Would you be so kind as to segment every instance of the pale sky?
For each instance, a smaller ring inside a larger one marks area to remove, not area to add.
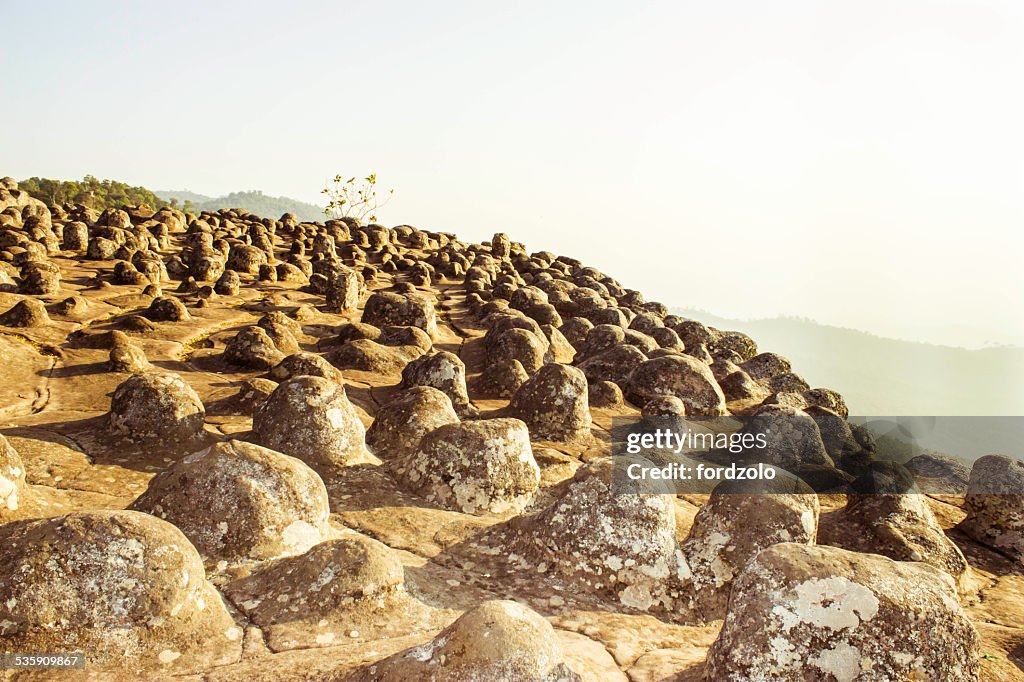
[[[503,230],[532,249],[575,256],[670,306],[701,308],[729,318],[796,315],[891,336],[975,346],[986,341],[1024,343],[1024,276],[1020,275],[1024,197],[1024,2],[926,1],[568,2],[90,3],[0,0],[5,33],[0,45],[0,175],[78,178],[87,173],[159,189],[185,189],[210,195],[252,189],[316,202],[327,177],[375,172],[397,192],[381,222],[452,231],[475,242]]]

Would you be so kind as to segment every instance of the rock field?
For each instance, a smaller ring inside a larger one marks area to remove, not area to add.
[[[483,245],[404,225],[392,228],[345,219],[318,224],[260,218],[241,210],[193,215],[142,206],[100,212],[80,206],[48,207],[0,180],[0,447],[0,652],[86,652],[86,671],[0,671],[0,679],[469,681],[713,681],[1024,680],[1024,463],[997,455],[984,458],[946,494],[867,494],[864,479],[930,474],[947,463],[923,458],[898,473],[877,458],[870,435],[850,425],[843,397],[831,389],[809,386],[782,355],[761,351],[750,337],[679,317],[574,258],[528,250],[502,233]],[[745,430],[770,434],[763,458],[816,483],[765,494],[724,482],[709,495],[612,495],[609,435],[613,417],[642,415],[750,415]],[[966,493],[977,476],[1003,486],[1003,495]]]

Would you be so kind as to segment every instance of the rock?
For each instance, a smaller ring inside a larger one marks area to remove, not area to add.
[[[62,246],[65,251],[83,251],[88,247],[89,237],[86,223],[78,221],[73,221],[64,225],[62,237]]]
[[[49,316],[43,303],[36,298],[28,298],[20,301],[7,311],[0,315],[0,326],[20,328],[41,327],[51,322]]]
[[[414,452],[426,434],[442,426],[459,422],[459,418],[448,396],[437,389],[429,386],[415,386],[398,393],[378,410],[373,423],[367,431],[366,442],[373,454],[384,460],[394,459]]]
[[[621,406],[624,400],[622,392],[618,385],[610,381],[588,381],[588,400],[591,408],[609,408]]]
[[[230,440],[214,445],[182,459],[153,478],[148,488],[132,505],[132,509],[148,513],[170,522],[183,532],[210,565],[223,561],[235,563],[245,560],[264,560],[284,555],[300,554],[323,540],[329,532],[329,506],[326,488],[317,474],[298,459],[244,441]]]
[[[522,364],[519,360],[511,359],[505,359],[492,362],[488,362],[475,385],[475,389],[482,397],[510,398],[528,380],[529,376]]]
[[[539,486],[540,470],[533,457],[528,429],[521,420],[508,418],[500,418],[444,425],[425,435],[414,452],[395,461],[391,467],[402,487],[443,507],[470,514],[520,512],[529,503]]]
[[[873,554],[860,554],[836,548],[785,543],[766,548],[753,559],[734,582],[727,615],[719,637],[708,654],[706,679],[738,682],[757,679],[802,682],[810,678],[847,682],[877,680],[941,680],[953,682],[978,680],[979,668],[979,635],[960,607],[953,581],[946,573],[926,564],[896,561]]]
[[[348,400],[344,386],[319,377],[299,376],[284,381],[254,413],[253,432],[261,445],[301,459],[323,476],[330,476],[339,467],[362,460],[365,450],[365,429],[354,407]]]
[[[276,382],[262,378],[251,378],[243,381],[237,394],[229,399],[232,407],[244,415],[252,415],[256,409],[269,397],[278,386]]]
[[[643,362],[631,373],[624,391],[627,400],[641,407],[654,397],[672,395],[680,399],[685,405],[687,414],[693,416],[720,416],[726,414],[725,398],[707,365],[685,355],[668,355]]]
[[[533,374],[545,364],[548,348],[541,336],[522,328],[513,328],[500,332],[490,340],[484,339],[487,346],[488,364],[507,363],[514,360],[519,362],[529,375]]]
[[[260,266],[267,264],[267,254],[258,248],[250,245],[238,244],[230,248],[225,268],[240,273],[255,275],[259,273]]]
[[[149,440],[162,443],[186,443],[198,437],[202,432],[205,416],[205,409],[198,395],[179,375],[167,373],[147,372],[133,375],[120,384],[114,392],[108,417],[108,428],[112,433],[135,439]]]
[[[568,581],[576,590],[602,595],[620,606],[643,611],[673,612],[678,582],[688,577],[689,571],[677,548],[674,495],[614,494],[611,487],[612,467],[610,458],[603,458],[580,468],[570,480],[562,484],[555,502],[534,516],[517,518],[509,523],[510,548],[532,567],[544,566]]]
[[[433,304],[425,297],[419,294],[402,295],[390,292],[374,292],[366,302],[361,321],[378,327],[395,326],[414,326],[423,329],[432,339],[436,338],[437,332],[436,317]]]
[[[358,339],[348,342],[329,354],[328,358],[331,364],[340,369],[352,369],[379,374],[390,375],[401,373],[410,361],[420,356],[422,352],[420,348],[415,346],[387,346],[368,339]]]
[[[674,396],[663,396],[650,399],[644,406],[641,412],[643,417],[674,416],[685,416],[685,404],[678,398]]]
[[[273,311],[265,315],[257,322],[257,326],[264,330],[278,350],[287,355],[298,353],[301,349],[296,338],[302,334],[302,327],[298,322],[288,317],[279,311]]]
[[[544,366],[516,391],[507,409],[507,415],[523,420],[528,426],[532,440],[546,440],[572,442],[588,439],[592,422],[589,408],[587,379],[578,368],[552,363]]]
[[[762,436],[766,446],[750,448],[747,452],[753,460],[775,465],[790,471],[796,471],[803,465],[823,465],[834,467],[833,462],[826,451],[816,422],[807,414],[797,409],[779,406],[766,406],[759,409],[746,423],[742,430],[743,434],[749,434],[755,438]]]
[[[496,258],[506,258],[510,256],[511,250],[511,241],[507,234],[503,233],[497,233],[493,235],[491,242],[491,254]]]
[[[459,357],[447,351],[438,351],[413,360],[403,369],[401,387],[406,388],[417,386],[430,386],[443,392],[450,400],[453,407],[457,413],[464,416],[475,414],[476,410],[470,403],[467,389],[465,365]]]
[[[1024,464],[1021,460],[999,455],[987,455],[976,460],[972,468],[965,503],[967,516],[958,528],[979,542],[1003,553],[1020,563],[1024,563]]]
[[[184,304],[177,298],[166,296],[161,296],[154,299],[147,310],[146,315],[150,320],[157,321],[183,321],[191,318]]]
[[[58,293],[61,287],[61,276],[59,267],[49,262],[30,261],[22,265],[21,276],[22,281],[19,292],[30,295],[50,295]]]
[[[783,542],[814,544],[817,535],[820,510],[818,498],[815,492],[797,478],[778,478],[772,481],[724,481],[715,487],[708,502],[698,512],[688,537],[681,547],[691,574],[689,586],[692,592],[687,606],[700,621],[708,622],[725,617],[732,581],[756,554],[767,547]]]
[[[326,300],[326,311],[336,313],[342,313],[355,310],[358,303],[360,290],[360,281],[356,272],[348,268],[340,268],[328,282],[325,292]]]
[[[821,543],[859,552],[879,554],[900,561],[915,561],[927,563],[948,573],[962,589],[966,586],[969,566],[961,551],[947,536],[932,512],[924,495],[909,493],[893,495],[889,494],[848,495],[847,504],[843,509],[828,516],[827,522],[823,522],[819,539]]]
[[[89,242],[87,248],[87,257],[92,260],[109,260],[113,258],[119,246],[116,242],[102,237],[94,237]]]
[[[343,383],[343,375],[322,356],[313,353],[299,352],[286,357],[271,369],[270,376],[279,382],[298,376],[306,375],[320,377],[338,383]]]
[[[490,682],[580,682],[581,678],[568,667],[552,626],[543,618],[528,608],[516,602],[495,600],[486,602],[467,612],[432,640],[364,667],[345,679],[349,682],[400,682],[406,680],[434,680],[444,682],[486,680]]]
[[[127,334],[118,330],[113,330],[111,334],[112,346],[109,354],[108,369],[114,372],[140,373],[148,369],[150,365],[142,348],[132,344]]]
[[[229,296],[237,296],[241,287],[241,281],[237,272],[233,270],[226,270],[215,283],[214,290],[217,294]]]
[[[215,589],[206,580],[203,564],[195,549],[175,526],[145,514],[129,511],[93,511],[0,526],[0,619],[3,626],[4,646],[17,651],[60,652],[86,651],[90,671],[145,669],[182,673],[196,671],[237,660],[241,651],[241,631],[232,620]]]
[[[777,376],[790,372],[791,368],[791,364],[788,359],[774,353],[766,352],[757,355],[741,364],[741,368],[754,380],[760,382],[765,381]]]
[[[225,347],[224,352],[224,359],[227,363],[241,367],[258,370],[270,370],[284,360],[285,356],[274,343],[262,327],[250,326],[239,331]]]
[[[905,467],[915,478],[916,487],[923,492],[930,493],[961,495],[965,494],[968,490],[970,475],[970,468],[955,458],[929,453],[915,456],[906,462]]]
[[[364,640],[400,636],[408,633],[408,621],[418,618],[426,620],[431,611],[405,592],[403,568],[395,553],[382,543],[359,535],[320,543],[302,555],[280,559],[264,565],[248,576],[230,583],[224,590],[252,621],[268,633],[271,646],[278,650],[336,645],[351,637],[351,633]]]
[[[18,453],[0,433],[0,523],[9,514],[18,510],[24,498],[26,469]]]
[[[578,365],[589,381],[610,381],[622,386],[626,386],[630,376],[635,369],[648,360],[647,356],[637,347],[631,345],[619,344],[590,357]]]

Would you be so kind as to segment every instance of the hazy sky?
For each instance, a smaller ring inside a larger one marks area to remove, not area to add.
[[[737,318],[794,314],[898,337],[977,344],[987,340],[1024,342],[1024,276],[1020,275],[1024,219],[1024,2],[1009,1],[603,2],[57,3],[0,1],[5,30],[0,46],[0,174],[73,178],[89,173],[159,189],[187,189],[212,195],[251,188],[316,202],[327,177],[375,171],[397,191],[381,222],[455,231],[471,241],[505,230],[529,247],[577,256],[653,299]]]

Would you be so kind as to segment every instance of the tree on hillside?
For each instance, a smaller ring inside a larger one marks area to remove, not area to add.
[[[168,205],[147,188],[140,186],[131,186],[125,183],[111,180],[98,180],[95,176],[87,175],[80,181],[66,181],[34,177],[19,182],[19,188],[33,197],[51,205],[59,205],[71,203],[80,203],[99,210],[121,206],[146,204],[155,209]]]

